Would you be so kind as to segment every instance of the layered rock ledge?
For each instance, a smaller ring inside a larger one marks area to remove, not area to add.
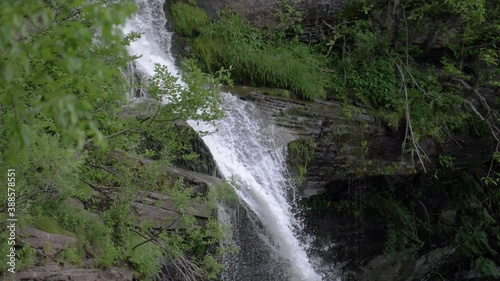
[[[416,156],[409,153],[403,153],[402,145],[405,139],[404,123],[398,130],[391,129],[367,110],[362,108],[352,107],[344,107],[340,102],[326,101],[300,101],[289,98],[282,90],[246,87],[234,87],[231,92],[253,103],[272,119],[279,126],[285,128],[294,134],[299,145],[294,145],[298,151],[289,150],[289,156],[293,157],[293,153],[299,153],[300,158],[306,157],[307,163],[290,163],[292,171],[300,174],[302,195],[306,197],[321,193],[330,182],[366,176],[395,175],[408,175],[422,172],[423,168]],[[424,139],[419,143],[428,158],[424,163],[428,172],[439,165],[439,157],[444,155],[453,157],[453,168],[457,169],[474,166],[488,161],[494,148],[494,141],[491,137],[474,135],[468,132],[460,132],[453,135],[453,140],[443,143],[438,143],[430,139]],[[307,166],[301,172],[296,166]],[[303,155],[308,149],[312,152],[307,155]]]

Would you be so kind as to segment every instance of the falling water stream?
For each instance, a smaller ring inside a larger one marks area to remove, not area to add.
[[[306,246],[298,236],[302,227],[295,218],[289,198],[290,191],[293,186],[287,173],[285,158],[286,152],[287,134],[280,131],[264,117],[255,106],[228,93],[221,93],[225,117],[214,126],[200,122],[188,121],[196,131],[208,131],[213,133],[204,136],[203,140],[210,150],[223,177],[235,184],[236,191],[244,207],[244,218],[237,220],[241,223],[245,223],[246,234],[257,239],[264,263],[259,263],[259,267],[269,267],[269,270],[262,270],[262,275],[258,277],[244,277],[237,275],[244,272],[245,261],[227,261],[228,271],[234,271],[222,275],[225,281],[245,280],[252,281],[270,280],[275,281],[319,281],[323,278],[314,268],[306,252]],[[131,55],[141,55],[135,62],[135,70],[146,76],[154,75],[154,63],[166,65],[171,73],[178,76],[179,71],[170,52],[171,33],[167,32],[163,0],[136,0],[139,7],[138,14],[123,27],[124,33],[135,32],[141,33],[142,37],[130,45],[128,49]],[[238,243],[242,243],[253,239],[240,239]],[[239,245],[244,249],[246,245]],[[246,256],[258,255],[254,253]]]

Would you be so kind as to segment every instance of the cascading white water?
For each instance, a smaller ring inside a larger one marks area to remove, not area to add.
[[[136,0],[138,8],[136,15],[126,23],[122,30],[126,34],[133,32],[141,33],[141,37],[132,43],[128,48],[130,55],[142,56],[134,61],[138,71],[148,76],[154,76],[155,64],[166,65],[172,75],[179,77],[179,73],[174,60],[170,52],[172,34],[166,30],[166,19],[164,11],[164,0]]]
[[[281,142],[272,124],[265,124],[254,105],[229,94],[224,94],[223,100],[226,116],[218,123],[216,132],[203,137],[205,144],[209,147],[221,173],[225,178],[234,180],[238,187],[236,191],[239,196],[257,216],[269,234],[281,256],[289,261],[291,270],[290,279],[295,280],[306,280],[310,281],[321,280],[320,276],[316,273],[294,231],[300,227],[295,219],[286,195],[288,182],[286,176],[285,143]],[[208,125],[198,125],[192,122],[191,126],[200,131],[215,131]]]
[[[297,237],[295,231],[301,228],[299,224],[295,219],[286,195],[289,184],[286,173],[285,153],[286,141],[280,141],[280,136],[272,124],[267,124],[253,105],[227,93],[221,93],[226,117],[219,121],[216,127],[192,121],[188,123],[197,131],[212,131],[213,133],[203,137],[204,142],[209,148],[222,175],[227,179],[237,183],[237,194],[256,215],[264,227],[268,236],[272,241],[271,246],[288,263],[289,269],[288,279],[300,281],[318,281],[323,278],[316,272],[307,256],[305,249]],[[171,34],[165,29],[166,21],[163,9],[163,0],[137,0],[139,7],[138,14],[123,27],[124,33],[137,32],[142,34],[142,38],[130,45],[129,50],[130,55],[143,55],[135,62],[138,70],[148,76],[154,75],[154,63],[166,65],[171,73],[178,76],[178,71],[170,52],[170,44]]]

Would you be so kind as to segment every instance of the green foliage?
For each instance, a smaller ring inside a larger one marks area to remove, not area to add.
[[[304,0],[278,0],[278,7],[277,14],[279,25],[277,28],[279,32],[278,33],[278,37],[281,37],[281,39],[285,39],[286,31],[289,30],[293,32],[293,34],[298,35],[303,33],[303,28],[301,24],[303,19],[303,12],[298,9],[297,5],[301,3]]]
[[[417,226],[414,217],[403,204],[397,201],[389,194],[373,194],[368,201],[368,205],[378,211],[380,215],[386,219],[387,231],[387,238],[384,250],[385,255],[395,254],[405,250],[410,250],[414,252],[418,251],[423,244],[420,240],[417,233]]]
[[[310,99],[324,96],[324,88],[326,84],[325,74],[321,70],[325,65],[325,58],[308,46],[295,40],[280,40],[273,42],[265,37],[263,32],[253,27],[238,15],[225,10],[217,20],[201,28],[200,35],[191,39],[194,53],[209,71],[225,66],[229,66],[233,69],[232,74],[239,80],[247,80],[256,85],[286,88],[304,98]]]
[[[130,252],[123,253],[130,257],[129,260],[137,271],[140,276],[141,276],[146,280],[153,279],[158,273],[161,269],[161,264],[159,261],[163,256],[162,250],[153,243],[151,242],[145,244],[140,247],[134,249],[128,248]],[[133,246],[137,245],[143,241],[143,238],[136,235],[132,235],[127,242],[128,244]]]
[[[498,269],[498,265],[493,261],[489,259],[483,257],[479,257],[475,262],[475,268],[479,269],[486,276],[496,278],[500,278],[500,270]]]
[[[75,141],[82,145],[88,134],[98,140],[103,138],[93,117],[92,110],[98,108],[99,104],[109,103],[108,98],[122,93],[124,83],[119,83],[117,77],[121,77],[118,66],[124,66],[128,58],[118,26],[123,23],[134,10],[134,6],[124,1],[109,3],[103,6],[104,1],[15,1],[7,0],[0,4],[1,31],[0,40],[0,99],[2,106],[1,116],[3,132],[9,141],[6,150],[2,149],[8,162],[16,162],[19,156],[27,158],[26,149],[33,141],[28,134],[28,126],[41,117],[50,120],[52,129],[59,134],[63,143],[68,144]]]
[[[83,156],[78,157],[74,148],[62,146],[58,136],[44,133],[45,128],[51,128],[51,122],[40,122],[38,119],[32,127],[27,127],[25,132],[32,142],[31,146],[25,150],[30,156],[30,161],[24,158],[18,159],[18,166],[10,166],[5,158],[0,160],[0,168],[5,171],[10,168],[17,168],[17,173],[16,190],[18,198],[16,202],[16,210],[19,212],[25,212],[29,214],[38,214],[42,208],[48,208],[70,196],[77,191],[79,187],[78,174],[78,168],[82,163]],[[6,202],[6,193],[0,195],[1,202]],[[50,205],[38,205],[37,202],[49,201]],[[6,173],[1,173],[0,178],[6,182]],[[0,140],[0,148],[3,152],[6,147]],[[3,141],[8,140],[3,134]]]
[[[360,0],[350,2],[348,6],[339,16],[336,24],[332,25],[324,50],[334,58],[333,68],[337,70],[332,76],[331,88],[337,98],[355,102],[370,108],[393,128],[398,128],[402,120],[412,123],[412,135],[416,138],[411,142],[417,142],[423,138],[428,137],[441,141],[448,139],[451,133],[465,128],[476,122],[476,112],[465,110],[467,93],[460,84],[446,82],[462,79],[483,85],[494,85],[494,76],[499,74],[497,48],[498,36],[493,35],[500,25],[497,9],[485,9],[485,7],[497,7],[493,0],[463,1],[459,0],[441,1],[408,1],[392,8],[395,15],[386,17],[387,2],[381,1],[370,1]],[[420,60],[434,39],[428,38],[424,45],[415,43],[414,36],[431,36],[439,36],[440,40],[448,40],[450,52],[442,55],[440,62],[427,63]],[[429,33],[429,26],[436,26],[438,17],[450,19],[449,23],[439,25],[439,29]],[[475,76],[463,72],[465,60],[474,67]],[[462,25],[464,32],[457,34],[457,24]],[[496,113],[486,123],[495,124]]]
[[[448,168],[452,166],[455,158],[453,156],[447,155],[440,155],[438,160],[440,165],[444,168]]]
[[[81,250],[76,247],[72,246],[68,246],[70,247],[66,247],[62,250],[61,255],[63,259],[71,264],[79,267],[83,267],[84,266],[83,257],[84,256]]]
[[[229,76],[229,70],[223,68],[212,75],[203,73],[195,64],[194,60],[185,60],[180,63],[183,69],[182,78],[183,84],[177,84],[178,78],[169,73],[166,66],[156,65],[156,72],[146,87],[149,95],[155,99],[154,103],[146,106],[155,107],[153,115],[144,120],[147,126],[137,125],[142,137],[142,147],[138,152],[148,157],[168,163],[172,163],[176,158],[197,157],[192,154],[192,140],[197,137],[193,131],[175,123],[178,120],[197,120],[211,122],[222,117],[224,112],[219,108],[221,85],[226,84],[232,85],[232,81]],[[168,103],[164,104],[167,99]]]
[[[461,223],[455,236],[455,243],[458,247],[459,252],[471,260],[472,266],[481,271],[487,276],[496,277],[500,276],[496,262],[500,255],[498,247],[500,240],[500,229],[498,225],[498,210],[500,206],[500,191],[494,186],[483,185],[465,173],[463,177],[464,184],[458,187],[456,191],[458,197],[460,198],[461,208],[463,212],[461,219]],[[482,198],[489,198],[486,201]]]
[[[182,75],[182,78],[186,86],[177,83],[178,79],[169,72],[166,66],[158,65],[155,66],[155,74],[151,79],[148,90],[148,94],[159,102],[168,101],[168,103],[161,106],[157,115],[159,119],[173,121],[179,119],[186,120],[190,119],[195,120],[212,121],[222,117],[222,110],[218,107],[219,101],[219,94],[221,89],[222,83],[231,83],[228,72],[228,70],[222,68],[213,75],[203,73],[195,64],[194,60],[184,60],[181,65],[184,71]]]
[[[302,138],[302,139],[292,141],[288,143],[288,156],[287,158],[291,166],[298,169],[298,182],[300,186],[304,179],[305,175],[307,171],[307,167],[313,156],[316,148],[316,143],[311,139]]]
[[[16,252],[17,259],[15,259],[19,262],[16,266],[16,270],[20,270],[27,269],[34,265],[35,264],[35,260],[36,250],[26,244],[23,245],[23,246],[19,248]]]
[[[183,3],[173,3],[171,12],[176,31],[179,35],[184,36],[190,37],[199,33],[203,27],[209,24],[209,19],[206,13],[201,9],[194,5]]]
[[[239,198],[235,191],[234,184],[226,182],[224,182],[217,186],[213,187],[209,190],[208,199],[210,208],[216,210],[219,204],[232,205],[237,202]]]
[[[126,52],[126,45],[139,36],[135,33],[123,36],[118,28],[136,8],[128,1],[23,1],[8,1],[0,2],[0,152],[0,170],[16,168],[16,211],[20,214],[19,223],[24,227],[35,227],[47,232],[73,236],[79,242],[66,248],[54,259],[80,266],[92,260],[91,267],[106,268],[113,266],[131,267],[139,280],[151,280],[159,273],[164,261],[175,262],[182,260],[195,265],[195,274],[201,278],[214,278],[220,270],[218,246],[224,233],[215,220],[199,226],[195,217],[189,214],[191,202],[203,202],[206,198],[195,198],[191,189],[162,174],[159,163],[168,163],[172,159],[169,153],[181,152],[190,155],[178,134],[164,133],[175,126],[173,121],[192,119],[212,121],[223,116],[219,106],[219,94],[222,83],[231,84],[228,71],[224,69],[212,75],[205,74],[189,60],[182,63],[184,84],[180,85],[164,66],[157,66],[156,73],[145,86],[153,98],[149,112],[144,104],[139,105],[141,113],[135,116],[131,107],[125,107],[127,86],[121,71],[132,58]],[[131,207],[141,191],[156,191],[168,194],[184,213],[181,218],[184,229],[157,230],[152,228],[152,223],[139,217]],[[145,166],[128,158],[113,162],[113,152],[125,150],[130,154],[144,154],[159,161]],[[27,244],[17,246],[18,261],[21,268],[40,261]],[[158,151],[142,145],[146,135],[163,147]],[[84,202],[85,211],[72,207],[70,197]],[[0,202],[6,207],[6,193],[0,193]],[[6,173],[0,173],[0,179],[6,182]],[[4,244],[5,232],[4,228],[0,240]],[[4,263],[0,274],[6,273]],[[169,100],[170,104],[162,105],[164,100]]]

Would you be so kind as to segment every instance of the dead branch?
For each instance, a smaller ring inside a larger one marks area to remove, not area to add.
[[[100,185],[94,184],[87,181],[83,179],[80,180],[85,183],[94,189],[94,190],[102,192],[101,191],[119,190],[121,188],[119,187],[111,187]]]
[[[112,167],[103,166],[90,163],[87,163],[85,164],[91,167],[104,170],[116,176],[121,177],[123,176],[110,168]]]
[[[153,243],[161,249],[162,249],[165,255],[170,261],[178,273],[182,276],[181,280],[191,281],[204,280],[203,271],[200,267],[186,257],[184,253],[179,253],[166,245],[155,237],[158,233],[152,235],[147,233],[142,233],[132,227],[131,231]]]
[[[113,134],[105,137],[105,138],[109,139],[117,136],[128,132],[132,130],[129,128],[128,128]]]
[[[500,142],[500,129],[496,123],[500,117],[496,111],[492,110],[487,101],[484,97],[478,90],[474,88],[468,83],[462,79],[454,79],[452,80],[459,82],[465,89],[473,92],[477,97],[480,101],[485,110],[488,111],[486,115],[481,114],[474,104],[466,99],[462,99],[464,103],[468,105],[478,118],[482,121],[486,123],[490,130],[492,135],[499,144]]]
[[[406,145],[406,136],[410,136],[412,143],[414,147],[413,151],[416,153],[419,160],[425,173],[427,172],[421,153],[425,153],[421,147],[420,147],[415,138],[415,135],[413,130],[411,121],[409,104],[407,87],[406,84],[405,77],[400,65],[397,62],[396,66],[400,74],[402,80],[401,82],[403,91],[404,89],[405,99],[405,107],[406,123],[407,125],[405,135],[405,139],[402,145],[403,150],[404,152],[404,148]]]

